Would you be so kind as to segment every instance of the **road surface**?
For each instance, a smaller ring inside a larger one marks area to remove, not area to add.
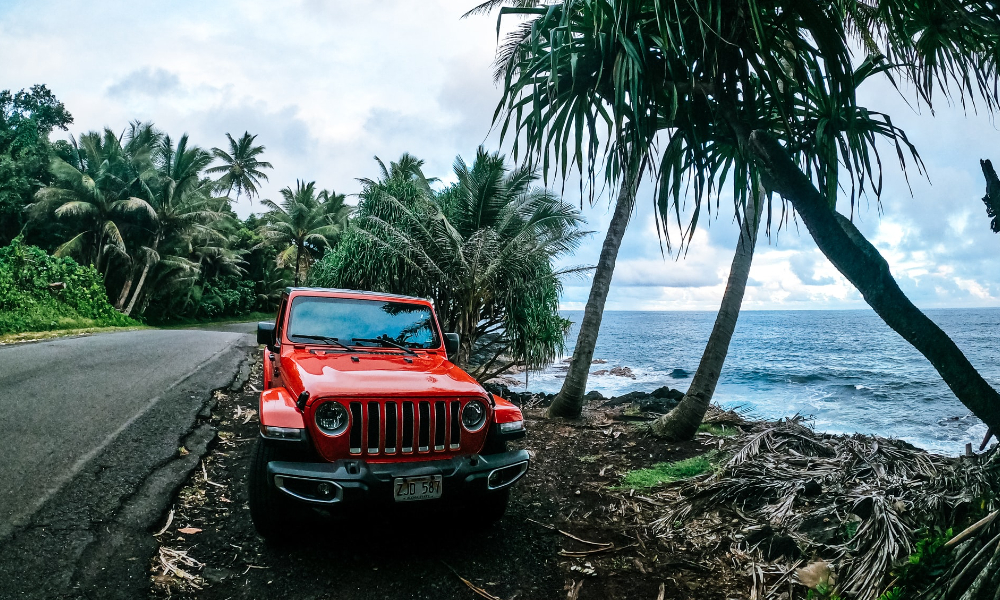
[[[202,447],[212,438],[207,426],[197,428],[198,416],[210,400],[212,390],[230,384],[253,344],[250,324],[221,326],[215,330],[146,330],[112,333],[0,347],[0,570],[0,598],[62,595],[68,587],[78,588],[103,552],[98,547],[127,545],[127,529],[146,530],[161,514],[164,495],[169,496],[183,470],[170,465],[184,444]],[[32,581],[46,570],[48,581]],[[114,540],[114,526],[125,527]]]

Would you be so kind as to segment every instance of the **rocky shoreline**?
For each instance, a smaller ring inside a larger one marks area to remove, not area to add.
[[[634,391],[618,396],[606,397],[598,391],[592,390],[584,396],[586,404],[592,409],[612,408],[627,409],[629,405],[633,405],[634,410],[644,413],[649,413],[653,415],[664,414],[676,407],[684,395],[683,391],[666,386],[662,386],[650,392]],[[548,407],[557,395],[549,393],[515,392],[506,385],[501,383],[490,382],[483,385],[485,389],[495,395],[502,397],[523,408],[541,408]]]

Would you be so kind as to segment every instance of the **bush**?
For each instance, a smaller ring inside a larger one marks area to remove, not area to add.
[[[21,238],[16,238],[10,245],[0,249],[0,334],[88,327],[137,325],[135,321],[115,310],[110,304],[100,275],[93,267],[80,265],[70,258],[51,257],[38,247],[25,245]],[[51,289],[48,284],[62,282],[66,288],[59,290]]]

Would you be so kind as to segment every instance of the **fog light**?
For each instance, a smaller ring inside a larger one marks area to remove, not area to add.
[[[317,486],[317,491],[320,497],[326,498],[330,496],[333,492],[333,488],[329,483],[325,482],[320,482]]]
[[[304,429],[267,426],[261,424],[260,429],[261,434],[264,438],[278,440],[284,440],[299,441],[304,439]]]
[[[519,432],[524,430],[524,422],[520,420],[506,423],[499,423],[499,431],[502,433],[512,433]]]

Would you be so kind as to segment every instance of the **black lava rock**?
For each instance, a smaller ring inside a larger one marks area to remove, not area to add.
[[[672,399],[651,397],[637,402],[640,411],[664,414],[669,412],[678,405],[678,401]]]
[[[508,400],[512,400],[513,392],[505,385],[496,383],[488,382],[483,384],[483,388],[488,392]]]
[[[685,379],[690,377],[691,375],[687,370],[680,368],[675,368],[670,372],[670,377],[676,379]]]
[[[655,398],[662,399],[667,399],[675,401],[680,401],[685,394],[679,390],[669,388],[668,386],[664,386],[653,391],[651,395]]]

